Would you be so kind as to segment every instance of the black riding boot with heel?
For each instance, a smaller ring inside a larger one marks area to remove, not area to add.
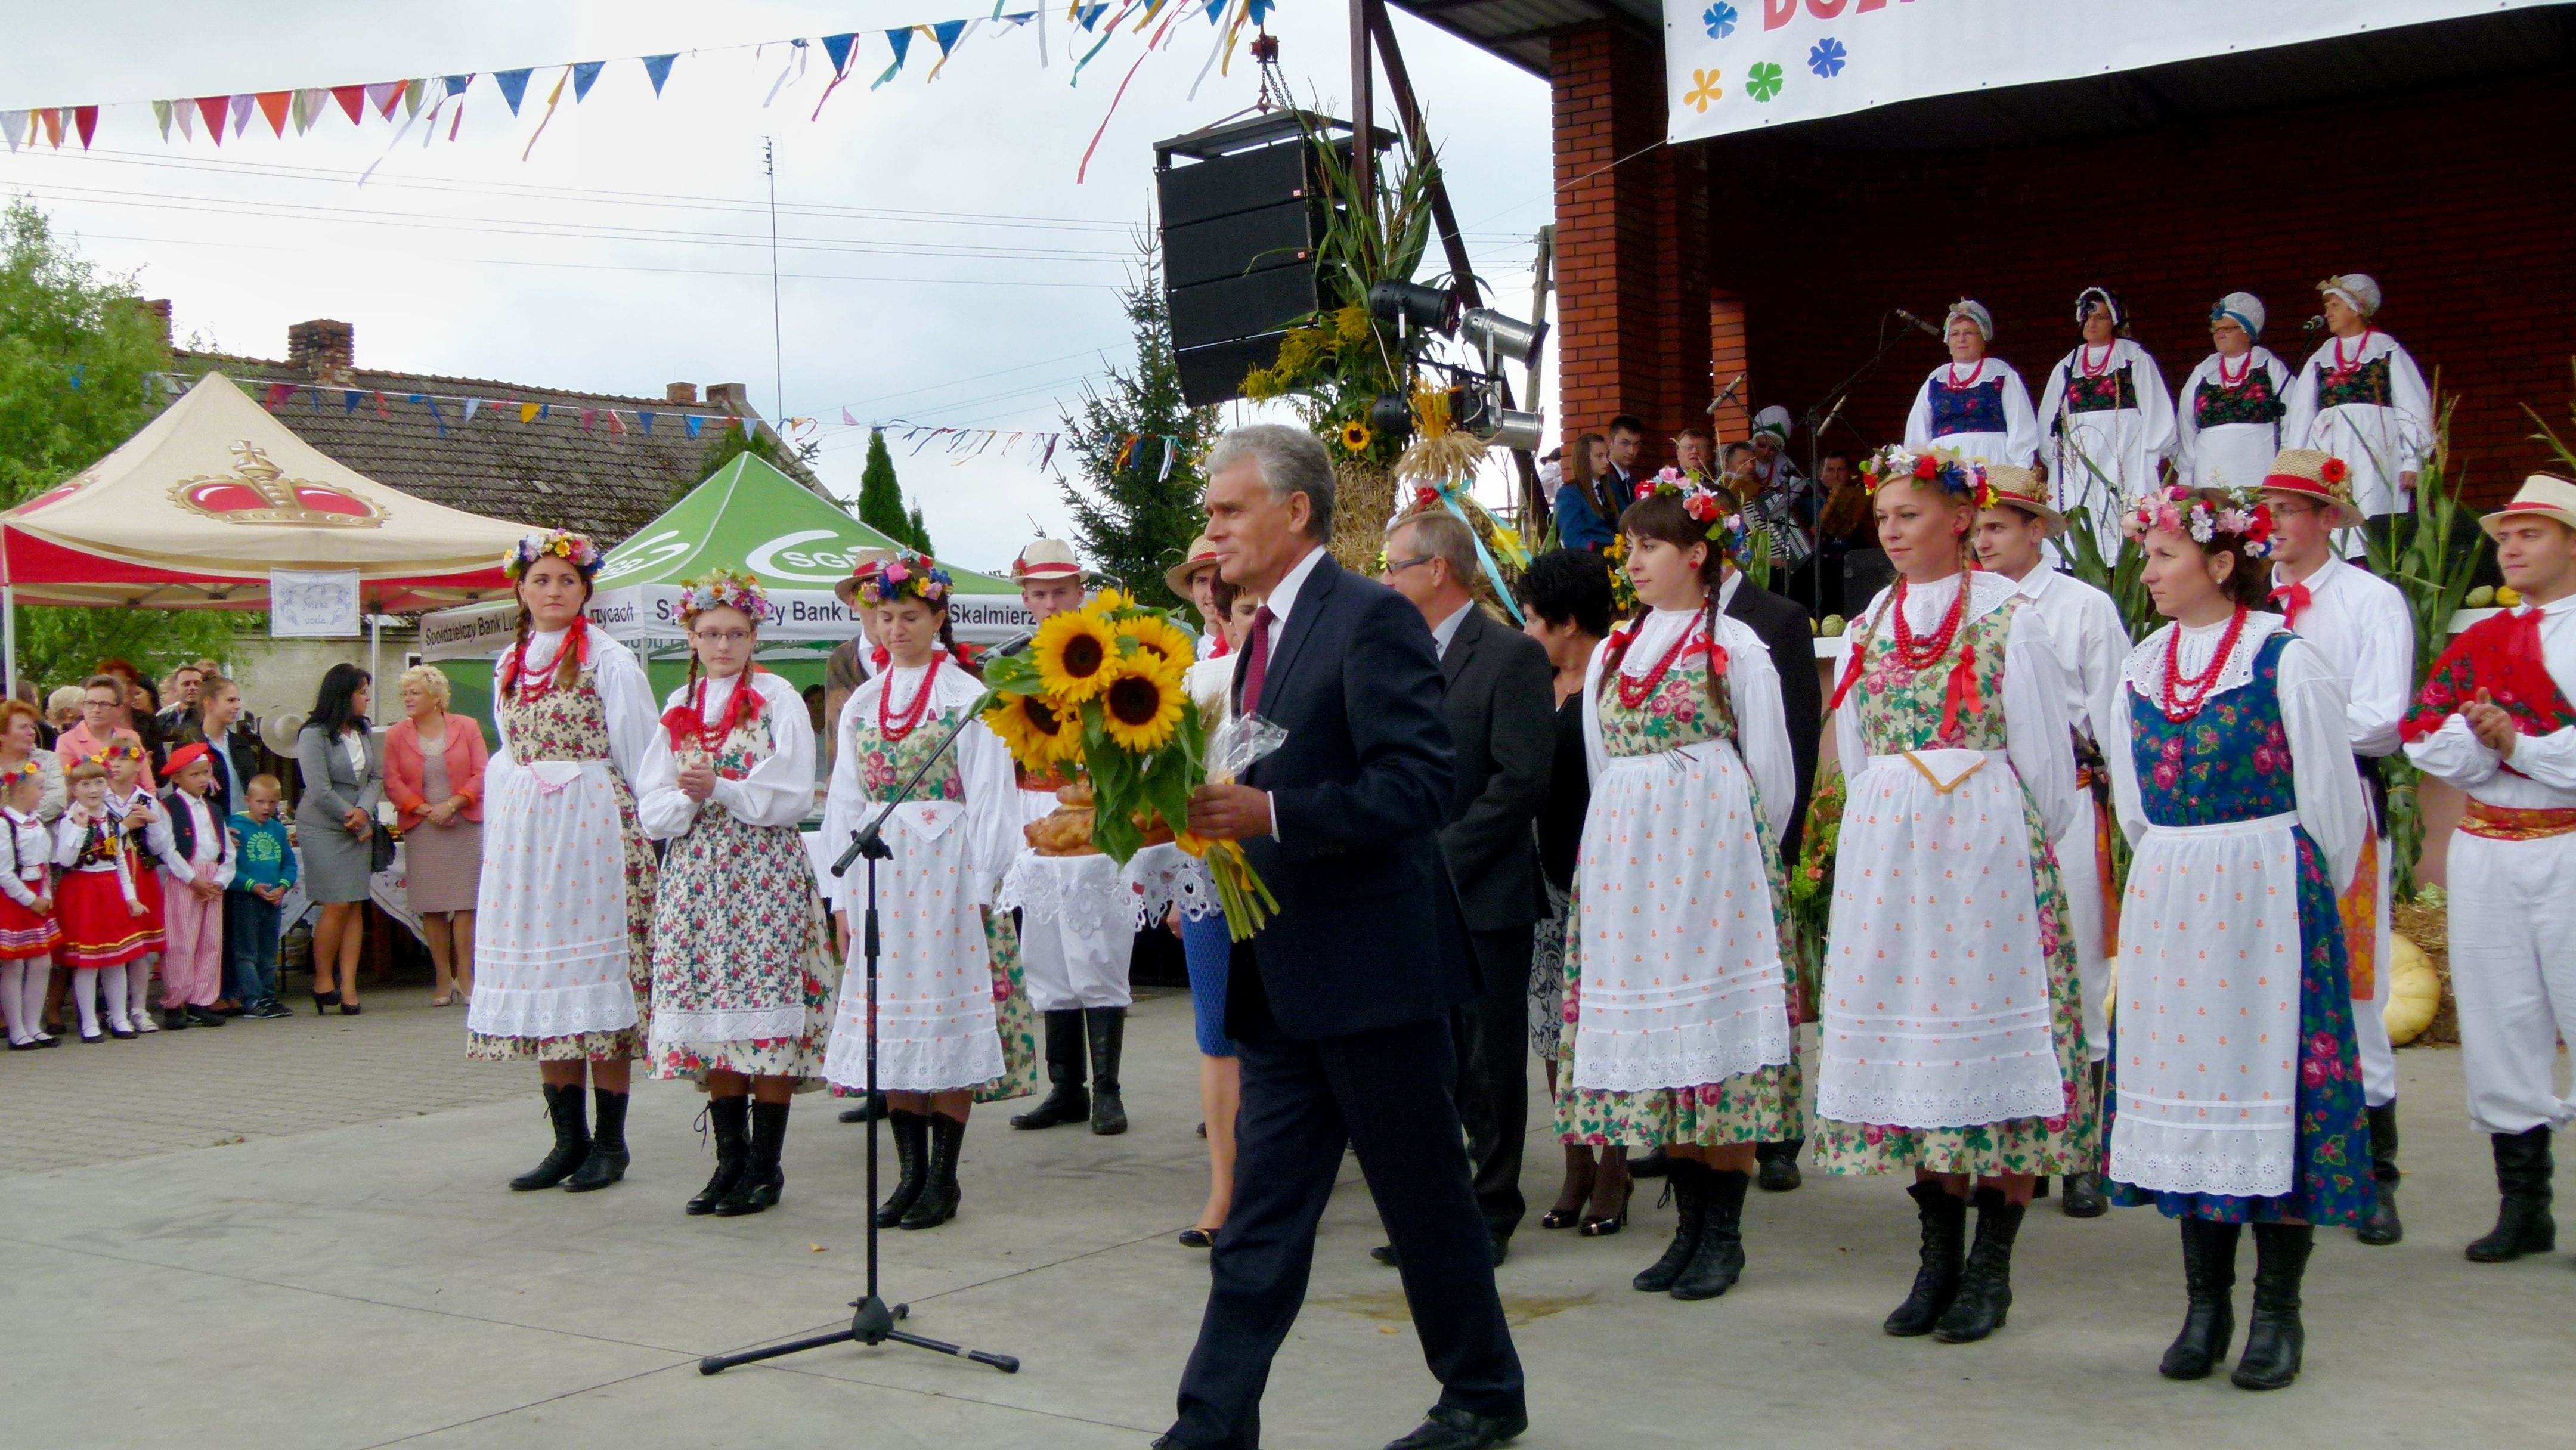
[[[1092,1085],[1089,1123],[1092,1134],[1105,1136],[1124,1134],[1129,1126],[1120,1091],[1120,1066],[1127,1009],[1122,1007],[1082,1009],[1082,1017],[1091,1060]]]
[[[878,1228],[896,1227],[919,1198],[926,1179],[929,1115],[893,1108],[887,1115],[888,1132],[894,1143],[898,1165],[899,1181],[889,1195],[874,1211],[874,1222]]]
[[[591,1141],[586,1119],[582,1084],[540,1084],[554,1136],[554,1146],[537,1167],[510,1180],[512,1191],[531,1191],[554,1188],[575,1172],[587,1158]]]
[[[716,1156],[715,1172],[701,1191],[686,1202],[685,1212],[693,1217],[711,1214],[741,1178],[750,1153],[750,1100],[747,1095],[711,1099],[706,1107]]]
[[[1693,1256],[1671,1288],[1672,1298],[1694,1301],[1720,1297],[1737,1282],[1745,1263],[1741,1233],[1742,1209],[1751,1178],[1747,1172],[1700,1167],[1706,1209],[1705,1223]]]
[[[714,1209],[715,1216],[732,1217],[759,1213],[776,1204],[783,1194],[784,1176],[780,1161],[790,1110],[789,1103],[753,1102],[750,1112],[750,1140],[747,1166],[734,1187]]]
[[[929,1117],[930,1149],[924,1184],[918,1197],[897,1226],[907,1230],[924,1229],[944,1224],[956,1216],[962,1197],[957,1175],[965,1122],[934,1111]]]
[[[2255,1223],[2252,1228],[2257,1252],[2251,1312],[2244,1352],[2231,1377],[2233,1384],[2248,1390],[2277,1389],[2292,1384],[2300,1370],[2305,1336],[2301,1316],[2301,1287],[2314,1240],[2314,1227],[2307,1224]]]
[[[2491,1139],[2501,1200],[2496,1228],[2466,1246],[2465,1255],[2472,1262],[2497,1263],[2510,1261],[2528,1254],[2552,1252],[2555,1246],[2550,1128],[2542,1125],[2518,1134],[2494,1134]]]
[[[1009,1118],[1011,1128],[1033,1130],[1087,1121],[1091,1114],[1090,1098],[1084,1087],[1085,1059],[1085,1023],[1082,1009],[1049,1010],[1043,1014],[1045,1067],[1052,1089],[1032,1110]]]
[[[1883,1322],[1884,1333],[1900,1337],[1915,1337],[1931,1333],[1956,1298],[1963,1269],[1967,1201],[1934,1182],[1919,1181],[1906,1190],[1917,1204],[1921,1230],[1920,1267],[1908,1296]]]
[[[2188,1299],[2185,1324],[2163,1356],[2158,1369],[2164,1377],[2179,1380],[2206,1379],[2224,1359],[2234,1337],[2232,1293],[2242,1225],[2188,1217],[2179,1220]]]
[[[1658,1260],[1632,1278],[1632,1287],[1641,1292],[1668,1293],[1692,1261],[1707,1220],[1706,1176],[1710,1170],[1696,1160],[1672,1159],[1666,1177],[1668,1193],[1677,1206],[1677,1224],[1674,1238]]]
[[[2370,1246],[2396,1245],[2403,1237],[2403,1226],[2399,1216],[2396,1190],[2401,1176],[2397,1161],[2399,1141],[2395,1102],[2366,1108],[2370,1132],[2376,1200],[2373,1212],[2354,1228],[2357,1241]]]
[[[1959,1292],[1948,1310],[1941,1315],[1933,1334],[1943,1343],[1977,1342],[2004,1326],[2012,1299],[2010,1268],[2015,1241],[2029,1206],[2011,1203],[2000,1189],[1980,1187],[1971,1195],[1979,1216],[1975,1236],[1961,1273]]]
[[[565,1191],[576,1193],[600,1190],[621,1180],[632,1159],[623,1133],[631,1094],[594,1088],[594,1127],[589,1152],[578,1169],[564,1183]]]

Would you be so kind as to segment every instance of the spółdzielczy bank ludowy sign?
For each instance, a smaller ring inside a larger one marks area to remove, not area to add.
[[[1677,142],[1794,123],[1930,96],[2066,79],[2549,3],[2545,0],[1664,0],[1670,140]]]

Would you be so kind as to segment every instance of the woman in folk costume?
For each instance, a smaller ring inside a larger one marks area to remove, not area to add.
[[[60,1039],[42,1030],[42,1009],[50,981],[52,957],[63,941],[54,911],[54,833],[37,815],[49,777],[40,769],[41,750],[13,767],[0,767],[0,848],[7,853],[0,861],[0,1016],[5,1016],[9,1051],[58,1047]]]
[[[584,535],[554,531],[524,537],[502,561],[520,604],[514,644],[499,660],[494,691],[495,748],[486,767],[484,860],[477,900],[478,982],[468,1010],[469,1058],[537,1061],[555,1144],[535,1168],[511,1181],[513,1190],[593,1191],[620,1180],[630,1160],[624,1134],[632,1064],[649,1041],[650,939],[657,869],[638,814],[633,786],[660,725],[642,665],[626,647],[590,626],[584,612],[602,555]],[[585,1074],[596,1109],[596,1126],[585,1119]]]
[[[1963,542],[1974,508],[1979,471],[1952,459],[1891,449],[1869,467],[1880,541],[1899,575],[1862,617],[1832,701],[1837,750],[1849,780],[1825,955],[1815,1141],[1821,1166],[1840,1174],[1912,1170],[1922,1237],[1921,1268],[1907,1297],[1882,1326],[1891,1334],[1973,1342],[2002,1326],[2011,1302],[2010,1256],[2038,1175],[2076,1173],[2093,1166],[2096,1142],[2073,930],[2050,841],[2062,838],[2074,812],[2074,771],[2062,672],[2041,621],[2011,578],[1963,569]],[[1963,1243],[1970,1202],[1979,1209],[1974,1248]]]
[[[2257,341],[2267,318],[2262,302],[2241,290],[2224,296],[2212,309],[2209,328],[2215,351],[2197,366],[2176,396],[2177,436],[2174,457],[2178,479],[2187,487],[2253,488],[2259,485],[2282,445],[2282,425],[2292,378],[2286,364]]]
[[[958,1162],[971,1105],[1030,1095],[1036,1087],[1035,1016],[1024,993],[1012,920],[990,908],[1000,877],[1023,845],[1024,813],[1008,750],[986,724],[970,720],[907,801],[894,809],[883,834],[892,856],[877,870],[882,948],[876,993],[876,1086],[886,1094],[901,1180],[875,1214],[878,1225],[923,1230],[950,1221],[959,1208]],[[877,816],[942,744],[983,688],[945,645],[952,578],[930,560],[907,550],[860,588],[862,604],[876,612],[890,667],[853,692],[836,727],[841,735],[825,812],[824,838],[843,843]],[[842,991],[824,1075],[842,1091],[865,1091],[868,1078],[868,990],[857,985]],[[839,884],[836,905],[854,924],[867,907],[865,872],[855,869]],[[864,982],[864,933],[853,930],[846,979]]]
[[[2080,293],[2074,310],[2082,341],[2051,370],[2038,410],[2039,425],[2046,442],[2045,457],[2056,508],[2064,515],[2082,507],[2103,559],[2116,559],[2122,540],[2122,515],[2132,502],[2159,485],[2161,462],[2172,446],[2175,430],[2174,406],[2155,361],[2129,335],[2129,318],[2117,294],[2097,285]]]
[[[2247,1389],[2276,1389],[2296,1378],[2301,1356],[2300,1286],[2317,1223],[2358,1223],[2374,1197],[2336,883],[2352,873],[2369,820],[2345,732],[2342,684],[2322,654],[2265,611],[2273,521],[2251,491],[2170,488],[2141,503],[2127,524],[2145,550],[2145,584],[2167,624],[2130,653],[2120,684],[2094,707],[2109,740],[2130,743],[2111,754],[2117,812],[2135,848],[2123,902],[2108,1172],[2115,1202],[2152,1205],[2180,1222],[2189,1310],[2159,1369],[2170,1379],[2203,1379],[2224,1359],[2235,1326],[2230,1294],[2242,1227],[2252,1224],[2257,1253],[2252,1320],[2233,1382]]]
[[[2380,286],[2365,274],[2344,274],[2317,284],[2329,337],[2308,359],[2290,390],[2283,430],[2283,447],[2316,449],[2347,461],[2352,468],[2352,495],[2365,520],[2412,511],[2417,473],[2433,445],[2435,424],[2431,396],[2420,369],[2404,348],[2372,322],[2383,301]],[[2348,558],[2363,552],[2357,533],[2342,550]]]
[[[1786,892],[1776,848],[1795,797],[1795,775],[1775,665],[1756,633],[1717,608],[1724,548],[1741,546],[1745,529],[1729,495],[1666,469],[1622,515],[1628,570],[1644,613],[1593,651],[1582,700],[1591,789],[1566,927],[1564,1037],[1570,1062],[1556,1117],[1564,1141],[1602,1147],[1665,1148],[1679,1216],[1676,1236],[1658,1261],[1634,1277],[1634,1288],[1692,1301],[1725,1294],[1744,1269],[1741,1212],[1758,1144],[1802,1136],[1785,922]]]
[[[1952,360],[1931,372],[1917,394],[1905,426],[1904,447],[1915,452],[1938,448],[1971,463],[1996,462],[2032,467],[2040,443],[2038,425],[2024,381],[2010,364],[1988,355],[1994,332],[1992,316],[1982,304],[1962,298],[1948,312],[1943,329]]]
[[[670,696],[636,781],[638,815],[646,834],[669,842],[657,888],[652,940],[650,1059],[656,1077],[693,1079],[707,1091],[717,1161],[713,1177],[685,1206],[690,1215],[736,1216],[761,1212],[778,1201],[784,1186],[780,1158],[793,1093],[819,1087],[838,973],[798,825],[813,803],[816,743],[802,700],[792,685],[752,664],[769,601],[750,576],[720,570],[682,585],[679,620],[693,648],[688,681]]]

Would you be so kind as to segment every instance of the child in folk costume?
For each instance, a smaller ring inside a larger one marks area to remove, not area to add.
[[[510,1181],[513,1190],[595,1191],[620,1180],[631,1159],[624,1135],[633,1059],[645,1056],[650,1033],[650,938],[657,872],[631,788],[660,725],[643,667],[628,648],[591,627],[584,612],[602,555],[584,535],[554,531],[524,537],[502,561],[520,604],[514,644],[498,661],[493,718],[499,739],[485,772],[484,864],[477,901],[478,979],[468,1012],[469,1058],[494,1061],[535,1060],[556,1142],[538,1166]],[[596,1128],[586,1120],[583,1090],[586,1073],[596,1108]]]
[[[652,940],[651,1060],[656,1077],[694,1079],[707,1090],[717,1160],[714,1176],[686,1206],[690,1215],[740,1216],[776,1204],[784,1185],[780,1161],[792,1093],[819,1087],[838,973],[798,825],[812,804],[816,743],[795,687],[752,664],[769,601],[747,575],[720,571],[684,584],[679,617],[693,649],[689,681],[671,695],[636,782],[640,820],[647,834],[669,842],[659,881]]]
[[[2116,935],[2117,917],[2110,901],[2113,820],[2104,741],[2116,749],[2120,742],[2091,717],[2091,703],[2114,685],[2131,645],[2118,605],[2107,593],[2052,566],[2045,553],[2047,540],[2064,532],[2068,521],[2045,502],[2046,488],[2030,471],[1996,464],[1986,468],[1974,538],[1980,565],[2014,580],[2047,633],[2064,678],[2076,769],[2072,822],[2054,846],[2068,905],[2067,927],[2075,940],[2093,1099],[2098,1105],[2108,1044],[2109,941]],[[2097,1173],[2087,1170],[2068,1175],[2060,1201],[2068,1217],[2093,1218],[2108,1212]]]
[[[2297,1376],[2301,1357],[2300,1286],[2317,1224],[2359,1221],[2373,1197],[2336,883],[2349,876],[2369,824],[2345,732],[2342,683],[2325,657],[2261,606],[2274,521],[2250,491],[2168,489],[2142,502],[2128,524],[2145,549],[2145,584],[2168,624],[2129,654],[2120,683],[2097,704],[2107,738],[2128,742],[2111,761],[2120,821],[2135,846],[2123,904],[2108,1170],[2116,1202],[2153,1205],[2180,1222],[2189,1310],[2159,1369],[2170,1379],[2203,1379],[2224,1359],[2235,1325],[2230,1295],[2241,1229],[2251,1223],[2257,1251],[2252,1320],[2233,1382],[2247,1389],[2281,1388]]]
[[[2380,286],[2365,274],[2344,274],[2318,283],[2329,338],[2306,361],[2290,391],[2283,429],[2283,447],[2314,449],[2347,461],[2353,473],[2352,496],[2361,515],[2367,520],[2411,511],[2417,474],[2435,439],[2432,400],[2421,371],[2406,350],[2372,322],[2383,301]],[[2349,558],[2363,553],[2358,529],[2347,535],[2343,553]]]
[[[121,817],[109,808],[106,751],[75,763],[66,773],[72,801],[55,827],[53,862],[62,869],[56,888],[57,917],[63,933],[61,958],[69,973],[84,1044],[101,1042],[101,995],[108,1034],[126,1040],[138,1035],[129,1015],[128,969],[157,947],[158,936],[151,926],[138,879],[146,873],[126,841]]]
[[[2196,367],[2176,396],[2177,438],[2174,457],[2178,478],[2187,487],[2256,488],[2282,445],[2282,425],[2292,378],[2287,365],[2257,341],[2267,318],[2262,302],[2251,294],[2239,290],[2219,300],[2210,313],[2210,334],[2216,350]]]
[[[1869,469],[1880,541],[1899,574],[1863,616],[1830,706],[1848,781],[1823,973],[1816,1141],[1819,1163],[1838,1174],[1912,1170],[1922,1236],[1921,1271],[1884,1330],[1963,1343],[1984,1338],[2006,1321],[2011,1253],[2038,1175],[2081,1172],[2096,1161],[2075,942],[2051,843],[2073,819],[2074,778],[2063,676],[2042,621],[2010,578],[1962,568],[1978,473],[1955,459],[1891,449]],[[1974,1250],[1963,1245],[1970,1201],[1979,1209]]]
[[[2358,867],[2341,885],[2341,908],[2347,936],[2347,974],[2358,1001],[2354,1012],[2378,1191],[2355,1236],[2369,1246],[2390,1246],[2404,1235],[2398,1208],[2397,1074],[2383,1015],[2390,988],[2392,852],[2387,832],[2386,788],[2378,761],[2401,748],[2400,728],[2413,696],[2415,633],[2408,601],[2395,585],[2334,555],[2332,532],[2361,522],[2350,491],[2353,470],[2342,460],[2308,448],[2282,450],[2259,486],[2273,524],[2270,603],[2300,637],[2318,650],[2343,687],[2349,743],[2372,806],[2373,828],[2361,844]]]
[[[0,775],[0,792],[5,792],[5,806],[0,812],[0,910],[0,1009],[4,1009],[10,1051],[59,1046],[59,1039],[41,1030],[43,1007],[50,979],[52,957],[63,938],[54,914],[53,831],[36,816],[46,782],[32,759]]]
[[[173,751],[160,772],[172,785],[165,807],[175,855],[187,864],[186,875],[165,866],[162,870],[166,941],[162,966],[165,1020],[172,1026],[224,1026],[227,1019],[211,1010],[222,990],[224,959],[224,896],[235,866],[226,820],[208,796],[215,763],[207,746],[194,742]]]
[[[878,1225],[922,1230],[951,1220],[959,1207],[958,1161],[971,1104],[1025,1096],[1035,1091],[1035,1022],[1023,991],[1013,924],[990,906],[1003,871],[1023,845],[1024,813],[1007,748],[982,721],[970,721],[916,790],[887,820],[884,839],[892,854],[878,869],[882,972],[873,989],[843,990],[824,1074],[839,1089],[863,1092],[867,1086],[871,1008],[878,1024],[876,1084],[886,1095],[901,1173],[899,1184],[875,1212]],[[860,588],[862,604],[875,611],[891,666],[853,692],[836,727],[841,737],[827,800],[824,836],[836,845],[850,841],[941,746],[983,687],[946,645],[951,577],[927,558],[907,551]],[[868,905],[865,870],[853,869],[838,885],[835,906],[856,925]],[[864,980],[864,931],[853,931],[845,978]]]
[[[1564,1142],[1603,1147],[1665,1148],[1680,1220],[1668,1250],[1633,1280],[1634,1288],[1692,1301],[1725,1294],[1744,1269],[1741,1211],[1759,1143],[1803,1137],[1779,837],[1790,822],[1796,780],[1776,669],[1758,634],[1718,609],[1723,547],[1740,546],[1745,530],[1726,493],[1666,469],[1622,515],[1628,570],[1644,613],[1593,651],[1584,692],[1584,733],[1592,783],[1565,934],[1564,1038],[1570,1063],[1556,1116]]]
[[[1972,463],[1996,462],[2032,466],[2040,443],[2037,421],[2024,380],[2010,364],[1988,355],[1995,327],[1989,311],[1979,302],[1963,299],[1950,308],[1943,325],[1951,360],[1932,372],[1918,391],[1905,427],[1905,448],[1918,452],[1938,447]]]
[[[2502,1262],[2554,1249],[2551,1134],[2576,1113],[2555,1086],[2559,1039],[2576,1038],[2576,794],[2576,549],[2576,483],[2535,474],[2504,510],[2483,517],[2506,582],[2524,595],[2521,604],[2468,628],[2437,662],[2403,728],[2415,765],[2467,793],[2467,810],[2449,845],[2450,957],[2471,1123],[2490,1137],[2501,1201],[2497,1226],[2465,1249],[2472,1262]]]
[[[2174,444],[2174,405],[2155,361],[2129,335],[2129,318],[2116,292],[2095,285],[2080,293],[2073,310],[2082,341],[2051,370],[2037,411],[2055,507],[2063,515],[2082,506],[2102,558],[2115,559],[2121,546],[2122,515],[2132,502],[2159,485],[2161,462]]]
[[[148,1009],[153,969],[166,952],[167,898],[163,882],[165,874],[189,880],[191,869],[175,850],[168,814],[154,794],[148,756],[139,745],[113,745],[101,753],[108,772],[105,808],[119,819],[136,895],[144,909],[145,953],[127,966],[126,1018],[137,1033],[152,1033],[165,1024],[182,1031],[191,1021],[184,1013],[171,1014],[157,1025]]]

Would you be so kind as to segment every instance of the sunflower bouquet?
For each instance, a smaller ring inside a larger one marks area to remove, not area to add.
[[[1191,793],[1209,778],[1212,761],[1208,725],[1190,703],[1183,677],[1195,657],[1195,641],[1164,612],[1138,605],[1120,590],[1104,590],[1083,608],[1055,615],[1042,624],[1025,653],[990,660],[985,671],[986,694],[976,708],[1023,768],[1036,776],[1080,774],[1088,779],[1092,798],[1091,844],[1123,865],[1145,846],[1167,838],[1209,865],[1235,939],[1246,939],[1278,904],[1247,863],[1239,843],[1194,837],[1186,828]]]

